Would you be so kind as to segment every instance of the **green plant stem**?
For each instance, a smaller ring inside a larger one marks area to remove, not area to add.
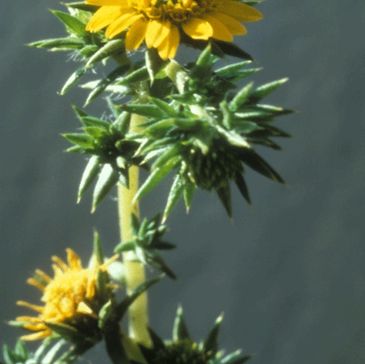
[[[129,170],[129,189],[119,183],[118,188],[118,199],[119,221],[120,230],[122,242],[130,241],[133,237],[132,222],[132,214],[139,216],[139,207],[138,203],[133,204],[133,199],[138,189],[139,183],[139,168],[133,165]],[[151,340],[148,329],[148,298],[145,292],[129,307],[129,333],[131,337],[141,344],[147,347],[151,347]],[[143,264],[137,261],[134,253],[128,252],[123,254],[123,258],[125,270],[125,275],[128,295],[132,292],[141,284],[146,281],[145,270]],[[143,121],[143,117],[136,115],[132,115],[131,120],[131,130],[138,130],[138,125]]]

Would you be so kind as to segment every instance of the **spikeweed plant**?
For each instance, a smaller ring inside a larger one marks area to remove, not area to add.
[[[99,236],[95,233],[90,263],[83,264],[74,247],[66,250],[66,259],[52,256],[52,269],[36,270],[27,283],[40,290],[40,302],[18,301],[18,305],[31,312],[18,317],[10,323],[26,331],[14,348],[4,346],[3,359],[6,364],[25,363],[44,364],[77,362],[85,352],[101,341],[113,364],[242,364],[250,358],[238,350],[227,354],[217,343],[222,319],[220,315],[203,341],[192,339],[184,319],[182,307],[178,307],[171,338],[163,339],[148,325],[147,290],[162,279],[177,279],[173,269],[167,262],[168,251],[176,247],[164,238],[169,216],[181,199],[188,212],[193,206],[193,196],[198,189],[210,191],[218,197],[228,216],[232,216],[231,188],[235,185],[244,199],[250,204],[249,188],[246,184],[246,170],[251,169],[274,181],[283,183],[283,179],[256,150],[257,145],[279,150],[277,138],[289,136],[275,125],[277,117],[288,114],[290,110],[265,103],[264,99],[288,80],[283,79],[256,86],[246,79],[261,70],[253,65],[251,56],[233,43],[234,37],[245,35],[247,23],[260,20],[263,16],[256,6],[258,1],[238,0],[86,0],[86,2],[66,2],[63,9],[51,12],[64,25],[65,33],[62,37],[34,42],[31,46],[51,51],[68,53],[77,65],[60,92],[64,94],[79,84],[86,92],[85,105],[73,108],[79,124],[76,131],[63,134],[69,143],[68,152],[80,154],[87,160],[78,189],[78,203],[87,193],[92,195],[92,213],[96,210],[105,198],[117,190],[121,239],[110,258],[105,258]],[[138,203],[167,177],[172,183],[163,205],[156,207],[155,217],[141,217]],[[107,111],[101,116],[88,114],[88,105],[101,96],[106,102]],[[178,63],[179,55],[189,48],[193,49],[188,63]],[[24,341],[37,341],[40,347],[32,353],[25,346]],[[139,183],[139,169],[145,169],[147,177]],[[128,330],[124,330],[121,322],[128,318]],[[148,278],[144,269],[156,273]]]

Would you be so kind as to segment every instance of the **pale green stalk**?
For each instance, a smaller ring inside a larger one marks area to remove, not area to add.
[[[139,168],[133,165],[129,170],[129,189],[119,184],[118,187],[118,199],[119,221],[120,230],[122,242],[133,240],[132,219],[132,214],[139,216],[139,207],[138,202],[133,203],[134,197],[138,189],[139,183]],[[141,344],[147,347],[151,347],[151,339],[148,330],[148,300],[147,293],[143,293],[129,308],[129,333],[131,337]],[[123,254],[127,292],[130,293],[146,280],[145,270],[143,264],[137,261],[134,252],[128,252]],[[138,129],[138,125],[143,121],[143,117],[134,114],[131,118],[131,131]]]

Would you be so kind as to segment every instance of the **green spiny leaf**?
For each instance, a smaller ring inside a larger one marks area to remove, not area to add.
[[[234,112],[235,112],[248,100],[253,87],[253,82],[251,82],[243,87],[236,95],[232,100],[229,105],[231,110]]]
[[[149,176],[140,188],[137,193],[133,201],[137,201],[142,197],[148,193],[158,185],[167,175],[180,161],[180,156],[172,158],[168,163],[165,164],[165,165],[155,169]]]
[[[111,165],[105,164],[102,169],[99,175],[98,180],[94,189],[93,195],[92,208],[92,213],[95,212],[96,208],[108,193],[115,185],[118,181],[118,173],[114,171]]]
[[[207,352],[211,352],[215,354],[218,352],[218,338],[220,329],[223,319],[223,314],[221,314],[216,320],[215,324],[213,328],[210,332],[204,343],[204,350]]]
[[[67,80],[63,86],[60,92],[61,95],[65,95],[71,88],[75,86],[80,79],[87,71],[88,70],[83,67],[81,67],[72,74]]]
[[[243,364],[247,362],[251,357],[249,355],[245,355],[243,356],[240,350],[238,350],[234,352],[230,354],[229,354],[223,358],[220,362],[222,364]]]
[[[33,42],[29,44],[30,47],[41,48],[47,49],[54,52],[57,51],[68,51],[82,48],[84,45],[84,41],[78,38],[66,37],[62,38],[57,38],[49,39]]]
[[[67,31],[68,31],[72,34],[82,37],[86,35],[87,33],[85,29],[85,24],[83,23],[77,18],[67,13],[57,10],[51,10],[51,13],[57,17],[65,26]]]
[[[157,106],[150,104],[130,104],[128,105],[123,105],[123,109],[131,113],[133,113],[144,116],[149,117],[163,118],[165,115]]]
[[[252,151],[243,151],[241,154],[241,159],[251,168],[270,179],[280,183],[286,183],[283,179],[265,160],[261,158],[258,154],[251,150]]]
[[[178,114],[173,107],[172,107],[166,102],[160,99],[151,97],[150,100],[164,113],[168,116],[174,117],[178,115]]]
[[[198,58],[196,62],[196,67],[200,68],[211,67],[212,63],[212,49],[210,44],[208,44],[208,45],[201,53]]]
[[[214,72],[218,75],[225,78],[229,78],[236,77],[239,72],[246,66],[252,63],[252,61],[246,61],[243,61],[225,66],[218,69]]]
[[[118,82],[118,84],[123,85],[128,85],[135,82],[138,82],[147,80],[149,76],[148,73],[147,67],[141,67],[136,70],[131,72]]]
[[[175,177],[168,196],[166,205],[163,213],[163,217],[162,221],[165,222],[173,209],[179,200],[183,193],[184,187],[182,180],[180,176],[181,175],[176,175]]]
[[[121,39],[114,39],[116,40],[111,40],[106,43],[100,48],[98,50],[92,57],[90,57],[85,65],[86,68],[90,67],[101,61],[106,58],[111,56],[115,53],[118,53],[124,50],[124,41]]]
[[[184,199],[185,207],[187,212],[189,212],[192,204],[192,201],[195,190],[196,187],[190,182],[185,182],[184,185],[183,195]]]
[[[251,97],[255,100],[259,100],[270,94],[278,88],[287,82],[288,82],[288,78],[285,78],[268,83],[267,83],[259,87],[252,93]]]
[[[230,187],[228,182],[216,189],[217,193],[217,194],[225,209],[229,217],[232,217],[232,204]]]
[[[235,181],[236,185],[240,192],[243,197],[244,197],[248,204],[251,204],[251,201],[248,188],[244,178],[242,175],[243,174],[237,174],[235,178]]]
[[[190,335],[184,319],[183,309],[180,305],[177,310],[173,327],[173,331],[172,335],[173,341],[178,341],[183,340],[190,339]]]
[[[115,318],[118,323],[122,318],[123,318],[131,304],[143,293],[155,284],[159,282],[162,278],[164,276],[160,276],[153,279],[147,281],[138,286],[138,287],[117,306],[114,312],[115,313],[115,317],[113,319]]]
[[[157,53],[156,49],[152,48],[149,48],[145,53],[145,59],[146,67],[150,78],[150,82],[152,85],[154,81],[157,74],[163,65],[164,63]]]
[[[70,142],[70,143],[75,144],[85,149],[91,148],[93,145],[93,138],[85,134],[77,133],[67,133],[63,134],[63,137]]]

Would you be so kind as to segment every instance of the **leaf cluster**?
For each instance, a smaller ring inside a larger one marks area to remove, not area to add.
[[[170,250],[176,248],[173,244],[166,242],[162,238],[167,229],[166,225],[160,223],[160,216],[158,215],[151,219],[145,218],[141,220],[135,215],[132,215],[132,220],[133,240],[122,242],[116,246],[115,251],[117,253],[134,252],[137,259],[145,265],[150,266],[164,273],[171,278],[175,279],[176,275],[159,254],[160,251]]]
[[[129,103],[123,108],[129,112],[144,116],[146,121],[142,129],[141,145],[137,153],[151,164],[151,173],[136,195],[138,199],[156,187],[172,170],[176,171],[164,213],[165,219],[179,199],[183,197],[187,209],[190,209],[193,193],[198,188],[216,191],[230,217],[232,213],[230,181],[234,181],[244,198],[250,203],[250,199],[245,180],[245,168],[249,167],[268,178],[283,184],[283,178],[254,150],[255,144],[279,150],[280,146],[272,139],[278,137],[289,137],[287,133],[273,125],[277,116],[286,115],[292,111],[283,108],[262,103],[263,99],[287,81],[283,79],[268,83],[257,87],[251,82],[237,90],[236,82],[245,78],[258,70],[250,67],[250,62],[245,61],[214,69],[217,58],[211,53],[211,47],[207,47],[198,59],[196,63],[185,69],[178,65],[170,64],[164,72],[173,74],[179,93],[172,95],[165,101],[150,96],[149,103]],[[178,67],[178,71],[171,72],[171,66]],[[180,77],[175,76],[180,72]]]
[[[43,341],[39,348],[34,352],[29,351],[25,345],[21,340],[18,340],[14,348],[12,349],[7,345],[3,345],[3,356],[4,364],[44,364],[48,363],[57,364],[69,364],[74,363],[77,357],[64,339],[50,338]]]
[[[221,326],[223,319],[223,314],[218,317],[213,327],[209,332],[206,338],[201,342],[195,342],[192,338],[190,334],[184,318],[183,309],[179,307],[174,321],[171,340],[165,341],[158,336],[153,330],[150,330],[153,343],[153,349],[150,349],[142,347],[141,349],[149,364],[173,364],[177,363],[182,364],[242,364],[248,361],[250,356],[242,354],[240,350],[227,354],[219,348],[219,335]]]
[[[130,117],[130,113],[124,112],[116,114],[113,121],[99,118],[89,115],[82,110],[75,107],[74,110],[82,126],[81,131],[76,133],[66,133],[63,135],[73,146],[68,149],[69,152],[75,152],[83,154],[88,157],[88,161],[81,179],[78,191],[78,201],[80,201],[88,189],[94,184],[92,210],[94,211],[98,205],[114,185],[119,181],[128,187],[129,181],[129,176],[128,171],[131,165],[141,165],[141,158],[135,157],[135,153],[139,146],[137,142],[131,139],[127,139],[126,135],[129,129]]]

